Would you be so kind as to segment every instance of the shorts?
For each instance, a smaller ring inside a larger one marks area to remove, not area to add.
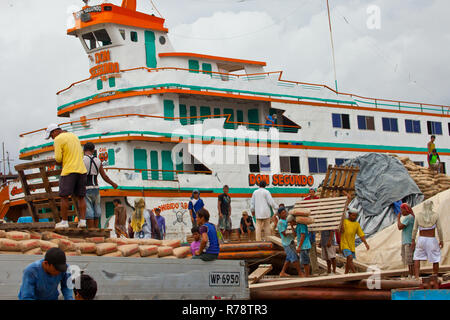
[[[432,263],[439,263],[441,259],[441,254],[439,244],[437,239],[433,237],[425,237],[419,236],[417,241],[416,246],[414,253],[413,260],[418,260],[422,261],[426,260]]]
[[[310,249],[302,249],[300,253],[300,261],[301,265],[309,265],[310,263],[310,257],[309,255]]]
[[[99,189],[87,189],[85,198],[86,202],[86,218],[87,220],[98,219],[101,217],[101,213],[100,196]]]
[[[247,233],[248,231],[247,227],[246,225],[242,227],[243,233]],[[250,226],[249,227],[249,228],[251,232],[254,231],[255,231],[255,227],[252,225]],[[241,229],[238,229],[238,231],[241,235],[242,234]]]
[[[192,256],[192,259],[201,259],[203,261],[213,261],[217,259],[218,258],[218,254],[205,253],[201,253],[203,254],[197,255]]]
[[[221,219],[219,215],[219,229],[223,230],[227,230],[228,231],[232,229],[231,220],[231,219],[229,215],[223,215],[223,216]]]
[[[412,265],[414,264],[413,259],[413,252],[411,249],[411,244],[402,244],[401,249],[401,255],[404,265]]]
[[[300,259],[299,258],[297,254],[294,242],[290,242],[292,243],[288,246],[283,246],[284,249],[286,254],[286,261],[288,261],[292,263],[296,262]]]
[[[328,260],[335,259],[336,257],[336,247],[333,245],[329,246],[331,247],[326,246],[322,246],[322,250],[321,255],[322,259],[327,261]]]
[[[72,195],[79,197],[85,197],[86,193],[87,174],[71,173],[65,176],[60,176],[59,183],[59,196],[63,197],[67,197]]]
[[[348,249],[343,249],[342,252],[345,258],[346,256],[346,258],[351,255],[354,258],[352,259],[356,259],[356,255],[355,252],[353,252]]]

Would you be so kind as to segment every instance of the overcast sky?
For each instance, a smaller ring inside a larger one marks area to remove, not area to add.
[[[450,28],[449,24],[450,0],[330,0],[339,90],[366,96],[407,100],[450,105],[449,77],[450,73]],[[267,61],[267,71],[284,70],[284,79],[333,85],[334,77],[325,0],[153,0],[166,21],[170,38],[176,50]],[[1,119],[0,134],[13,159],[18,159],[18,137],[20,133],[44,127],[49,123],[67,121],[56,117],[56,92],[74,82],[88,77],[88,60],[78,39],[65,35],[71,13],[83,5],[82,0],[0,0],[0,69]],[[374,28],[374,11],[366,12],[372,4],[380,9],[380,28]],[[138,0],[138,11],[153,13],[149,0]],[[91,0],[90,5],[108,1],[120,6],[121,0],[101,1]]]

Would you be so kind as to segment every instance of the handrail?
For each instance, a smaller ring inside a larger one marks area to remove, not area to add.
[[[105,170],[116,170],[120,172],[121,171],[130,171],[149,172],[164,172],[183,173],[195,173],[212,174],[212,171],[203,171],[183,170],[172,170],[152,169],[146,169],[128,168],[124,168],[108,167],[104,167]]]
[[[259,73],[249,74],[238,74],[226,73],[211,71],[207,71],[196,69],[190,69],[174,67],[151,68],[143,67],[134,68],[121,70],[118,72],[124,72],[138,70],[146,70],[149,72],[155,72],[167,70],[175,70],[186,71],[205,74],[214,74],[239,78],[242,77],[249,77],[261,75],[279,74],[277,81],[296,84],[299,85],[307,85],[325,88],[333,92],[338,95],[343,95],[351,97],[351,98],[356,97],[363,99],[371,100],[377,104],[377,102],[392,102],[398,104],[404,103],[405,104],[414,104],[422,106],[426,106],[443,108],[447,108],[449,113],[450,109],[450,106],[409,101],[367,97],[349,93],[339,92],[324,84],[320,84],[287,80],[282,79],[283,71],[275,71]],[[94,77],[89,77],[89,78],[73,83],[68,87],[64,89],[57,92],[57,95],[71,88],[75,85],[89,80]]]
[[[72,125],[76,123],[83,123],[94,120],[123,117],[128,117],[132,116],[154,118],[168,120],[166,119],[173,120],[179,120],[184,119],[188,120],[193,119],[221,117],[226,117],[225,123],[238,124],[243,124],[255,126],[265,126],[280,127],[300,129],[302,127],[293,125],[269,124],[251,123],[243,122],[229,121],[231,114],[209,115],[190,117],[168,117],[152,115],[134,114],[121,114],[119,115],[113,115],[97,117],[92,118],[88,119],[84,119],[76,120],[68,122],[60,123],[59,126],[66,125]],[[46,128],[42,128],[36,130],[20,134],[19,137],[24,137],[25,135],[29,135],[35,133],[46,130]]]

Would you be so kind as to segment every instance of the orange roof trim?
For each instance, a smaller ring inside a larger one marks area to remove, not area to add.
[[[193,57],[206,59],[213,60],[217,60],[236,63],[245,64],[251,64],[255,65],[266,66],[266,62],[250,60],[247,60],[231,58],[223,57],[208,55],[194,53],[178,52],[169,52],[165,53],[159,53],[159,57]]]
[[[77,30],[103,23],[112,23],[122,25],[167,32],[169,30],[164,27],[165,19],[135,11],[108,3],[100,4],[101,8],[101,12],[90,12],[92,20],[88,22],[82,22],[81,19],[76,17],[76,13],[74,13],[75,21],[75,27],[67,30],[67,34],[74,35]],[[98,7],[96,5],[88,8]],[[106,11],[104,7],[108,7]],[[82,9],[87,9],[86,7]]]

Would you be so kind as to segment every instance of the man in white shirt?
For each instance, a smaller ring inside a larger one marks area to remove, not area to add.
[[[270,206],[276,211],[278,206],[275,203],[269,191],[265,189],[266,185],[266,181],[261,181],[258,189],[254,191],[252,196],[251,203],[251,210],[252,214],[256,219],[256,241],[261,241],[261,234],[262,228],[264,231],[264,240],[271,235],[271,231],[270,222],[271,215]]]

